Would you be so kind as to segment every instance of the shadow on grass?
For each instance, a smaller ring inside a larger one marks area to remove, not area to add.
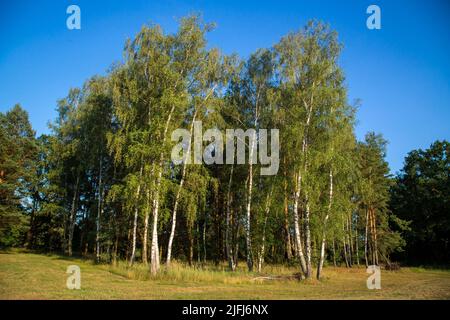
[[[0,254],[14,254],[13,250],[9,249],[0,248]]]
[[[18,248],[0,248],[0,254],[31,254],[42,255],[51,258],[55,260],[70,261],[81,261],[88,264],[93,264],[93,265],[97,264],[93,256],[89,256],[83,255],[77,252],[70,256],[61,251],[52,251],[36,249]]]

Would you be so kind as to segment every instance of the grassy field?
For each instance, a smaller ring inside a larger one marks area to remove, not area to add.
[[[364,268],[324,268],[324,279],[320,281],[274,280],[255,280],[260,274],[249,274],[243,271],[231,273],[225,271],[225,266],[209,267],[202,269],[195,269],[176,264],[168,271],[164,271],[155,278],[150,278],[145,265],[136,265],[131,269],[122,264],[113,267],[108,265],[96,265],[89,261],[68,258],[55,255],[44,255],[14,251],[0,251],[0,299],[450,299],[450,271],[415,268],[404,268],[399,271],[381,271],[381,290],[367,290],[366,285],[367,275]],[[66,288],[66,268],[73,263],[81,267],[81,290],[70,290]],[[294,268],[280,266],[267,266],[263,271],[263,275],[289,275],[298,271]]]

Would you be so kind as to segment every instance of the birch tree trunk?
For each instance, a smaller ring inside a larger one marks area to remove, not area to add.
[[[303,256],[302,247],[299,230],[298,221],[298,212],[294,214],[294,219],[296,216],[297,222],[295,228],[296,228],[297,246],[297,250],[299,250],[299,254],[302,267],[306,278],[311,278],[311,249],[310,226],[310,210],[307,193],[305,197],[306,203],[304,224],[305,226],[305,238],[306,262]],[[306,176],[307,170],[308,134],[308,131],[311,119],[313,106],[314,97],[312,93],[311,96],[309,106],[304,100],[304,105],[307,112],[307,118],[304,133],[302,144],[302,153],[304,164],[304,173]],[[298,176],[296,197],[295,197],[294,210],[298,210],[298,203],[300,195],[302,176],[301,170],[299,170]],[[314,82],[312,86],[314,89]]]
[[[372,207],[370,207],[368,212],[369,225],[370,239],[371,259],[371,263],[375,265],[378,265],[378,258],[377,237],[376,224],[375,213],[375,209]]]
[[[151,209],[150,202],[150,193],[148,189],[146,193],[147,201],[147,207],[145,212],[144,225],[143,241],[142,248],[142,261],[146,266],[148,263],[148,231],[149,217],[149,213]]]
[[[79,180],[80,180],[79,173],[77,173],[77,177],[74,194],[73,196],[72,203],[71,211],[69,221],[69,229],[68,250],[68,255],[72,257],[72,246],[74,229],[76,217],[77,205],[78,198]]]
[[[263,232],[262,236],[261,245],[258,257],[258,272],[260,273],[262,269],[262,265],[264,261],[265,248],[266,228],[268,217],[270,210],[270,201],[272,193],[272,188],[270,192],[267,196],[265,209],[264,214],[264,219]]]
[[[325,217],[323,227],[322,239],[320,253],[320,258],[317,270],[317,279],[319,280],[321,276],[322,269],[325,256],[326,234],[326,228],[328,219],[331,212],[332,203],[333,195],[333,174],[332,170],[330,170],[329,177],[329,198],[328,211]]]
[[[375,214],[375,210],[373,209],[372,208],[373,224],[374,244],[374,258],[375,256],[374,264],[377,265],[379,264],[378,257],[378,252],[377,235],[376,218]]]
[[[153,208],[153,226],[152,235],[151,258],[151,264],[150,268],[151,274],[155,275],[159,271],[160,265],[160,259],[158,241],[158,225],[159,203],[160,190],[161,186],[163,169],[164,153],[164,149],[160,154],[159,166],[157,169],[157,176],[155,189],[154,193]],[[173,113],[175,109],[175,104],[173,104],[166,121],[162,137],[163,149],[165,144],[168,130]]]
[[[158,225],[159,203],[159,191],[161,186],[162,176],[162,160],[163,156],[161,154],[161,159],[159,168],[157,181],[155,189],[155,197],[153,201],[153,223],[152,234],[151,257],[151,267],[150,265],[151,274],[154,275],[159,271],[160,265],[160,260],[158,240]]]
[[[234,166],[234,162],[231,167],[230,177],[229,180],[227,193],[226,216],[226,233],[225,237],[226,245],[227,258],[230,270],[235,271],[236,266],[235,264],[232,245],[230,237],[231,235],[230,228],[231,228],[230,224],[231,220],[231,190],[233,174]]]
[[[154,209],[153,216],[153,225],[152,236],[151,257],[151,273],[154,275],[158,272],[159,268],[159,253],[158,238],[157,229],[158,213],[158,209]],[[155,200],[153,205],[157,206],[159,205],[159,201]]]
[[[286,241],[285,245],[286,249],[286,256],[289,262],[292,258],[292,249],[290,232],[289,227],[289,215],[288,202],[287,181],[287,174],[285,170],[284,175],[285,173],[284,182],[284,211],[285,225]]]
[[[266,228],[268,216],[266,215],[264,221],[263,231],[261,248],[259,253],[258,266],[258,272],[260,273],[262,269],[262,265],[264,261],[265,248],[265,244]]]
[[[251,236],[251,206],[252,200],[253,178],[253,156],[256,140],[256,134],[254,134],[251,143],[249,153],[249,163],[248,184],[247,201],[246,214],[247,212],[246,221],[246,235],[247,257],[247,265],[250,273],[253,269],[253,258]],[[256,104],[255,117],[255,121],[254,123],[255,131],[258,126],[258,107]],[[257,100],[260,98],[258,93]]]
[[[293,210],[294,218],[294,222],[295,240],[297,256],[298,256],[300,260],[300,264],[303,274],[306,275],[306,263],[303,251],[303,248],[301,238],[298,209],[298,205],[300,194],[301,177],[301,173],[299,172],[297,176],[297,183],[296,190],[294,196],[294,203]]]
[[[138,185],[136,191],[135,197],[136,201],[134,215],[133,222],[132,243],[131,255],[130,257],[129,266],[132,266],[134,262],[136,249],[137,226],[138,215],[139,209],[138,203],[140,194],[142,175],[143,169],[143,164],[141,160],[141,164],[140,168]]]
[[[186,171],[186,162],[190,158],[191,145],[191,141],[189,141],[185,158],[183,161],[182,172],[180,183],[178,187],[173,210],[171,231],[167,251],[166,266],[170,268],[173,241],[175,234],[177,214],[177,210],[181,193],[185,179]],[[195,110],[191,123],[190,128],[190,136],[192,137],[197,110]]]
[[[311,256],[312,252],[311,248],[311,244],[310,223],[310,207],[308,201],[308,197],[306,200],[305,222],[305,227],[306,257],[306,278],[311,278],[312,273]]]
[[[246,237],[247,259],[247,264],[249,272],[253,271],[253,258],[252,254],[251,231],[251,207],[253,180],[253,175],[252,164],[249,164],[249,173],[248,192],[246,212]],[[253,150],[253,142],[251,147],[250,154],[250,159],[252,158]]]

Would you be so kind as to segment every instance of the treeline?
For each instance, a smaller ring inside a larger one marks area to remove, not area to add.
[[[380,135],[368,132],[364,142],[358,142],[354,135],[355,107],[348,104],[343,72],[337,63],[341,47],[335,32],[322,23],[311,22],[301,30],[287,35],[271,48],[258,50],[244,61],[235,55],[227,56],[207,45],[206,35],[213,27],[195,15],[181,19],[177,33],[166,35],[158,25],[144,26],[135,38],[126,42],[123,62],[113,66],[106,76],[90,78],[81,89],[71,89],[67,97],[57,103],[58,116],[50,125],[52,133],[36,138],[25,111],[18,105],[0,117],[0,201],[0,246],[17,246],[91,256],[98,262],[114,263],[125,258],[131,266],[136,260],[148,264],[152,273],[158,272],[161,262],[169,266],[172,259],[184,260],[191,264],[226,261],[232,271],[245,259],[249,271],[260,270],[264,263],[297,263],[304,277],[320,276],[324,263],[352,265],[390,263],[390,255],[406,244],[400,235],[409,225],[389,210],[391,180],[385,158],[386,142]],[[171,132],[182,127],[193,133],[195,121],[202,121],[203,128],[240,128],[244,129],[277,128],[280,133],[279,169],[276,175],[260,175],[261,164],[173,164]]]
[[[405,159],[403,168],[396,178],[391,188],[390,208],[400,218],[407,222],[403,231],[406,244],[403,251],[396,253],[394,257],[409,264],[421,264],[445,267],[450,267],[450,143],[444,140],[434,142],[427,150],[412,150]]]

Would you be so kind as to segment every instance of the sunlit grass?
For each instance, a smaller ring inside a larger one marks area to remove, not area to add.
[[[199,264],[192,266],[182,262],[172,261],[170,267],[163,264],[157,275],[151,275],[149,271],[149,266],[142,263],[135,263],[131,268],[125,261],[121,261],[113,266],[102,266],[112,273],[118,275],[134,280],[145,280],[166,281],[176,283],[185,282],[183,283],[191,282],[200,283],[204,282],[209,283],[221,283],[225,284],[230,283],[236,284],[243,283],[251,283],[257,274],[245,272],[245,268],[241,267],[234,272],[228,271],[225,264],[216,265],[211,263],[203,264]]]
[[[245,261],[240,262],[237,272],[229,272],[225,263],[217,265],[210,263],[191,266],[179,261],[173,261],[170,268],[161,265],[161,271],[155,276],[151,276],[147,265],[136,263],[130,268],[123,260],[114,265],[96,264],[90,260],[43,254],[27,253],[16,251],[5,252],[0,250],[0,299],[450,299],[450,271],[421,268],[403,268],[398,271],[381,271],[381,290],[368,290],[366,286],[367,275],[364,266],[349,268],[324,267],[322,281],[313,280],[307,281],[290,280],[286,277],[298,272],[298,267],[281,265],[265,265],[261,273],[247,273]],[[81,267],[81,290],[70,290],[66,288],[66,269],[71,263]],[[265,280],[260,277],[282,276],[274,280]]]

